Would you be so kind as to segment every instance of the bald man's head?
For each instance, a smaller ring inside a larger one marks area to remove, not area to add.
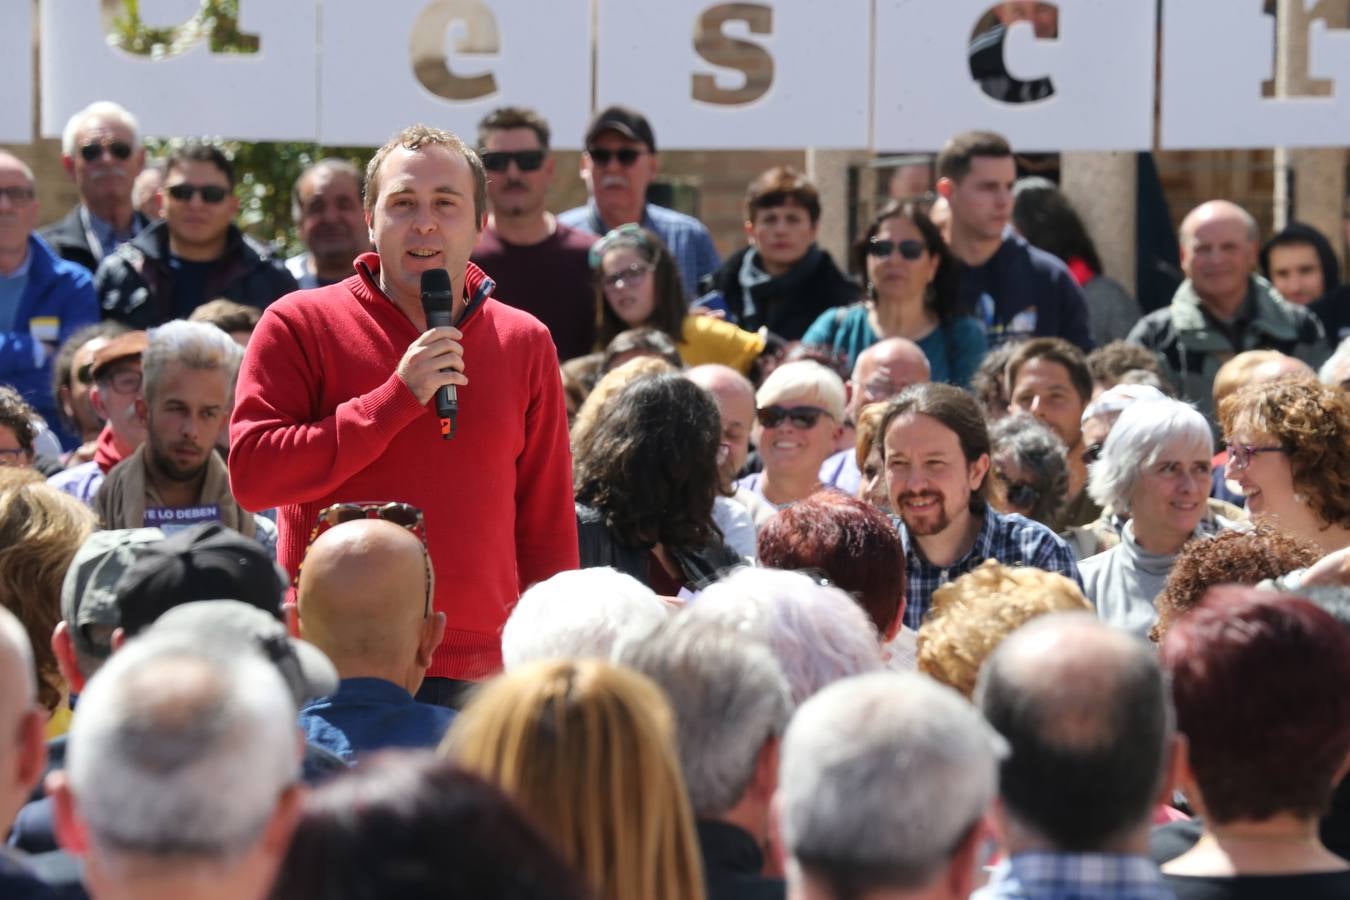
[[[735,370],[721,364],[705,364],[686,370],[686,377],[712,394],[718,408],[722,429],[722,442],[728,445],[729,451],[727,457],[720,468],[725,488],[730,486],[731,481],[744,465],[748,456],[750,435],[756,412],[755,390],[751,382]]]
[[[852,375],[849,414],[855,420],[863,406],[891,398],[910,385],[930,381],[931,368],[926,356],[916,343],[904,338],[896,337],[882,340],[863,351],[857,358]]]
[[[433,588],[429,559],[417,536],[402,527],[382,520],[363,519],[341,524],[322,534],[307,551],[300,576],[298,602],[302,637],[324,651],[334,663],[341,678],[378,677],[404,685],[414,694],[444,627],[444,614],[429,610]]]
[[[0,606],[0,834],[7,833],[19,808],[23,805],[45,766],[44,717],[36,702],[36,675],[32,648],[25,628],[12,613]]]
[[[1152,807],[1162,786],[1172,739],[1172,718],[1162,675],[1153,652],[1135,637],[1105,625],[1088,613],[1044,615],[1013,633],[994,651],[981,672],[975,699],[992,725],[1009,741],[1013,752],[1003,765],[1000,790],[1010,815],[1061,850],[1073,852],[1109,849],[1147,829]]]
[[[1246,294],[1249,277],[1257,262],[1259,227],[1256,221],[1245,209],[1229,201],[1213,200],[1196,207],[1183,220],[1179,234],[1182,268],[1201,300],[1223,318],[1233,318]]]

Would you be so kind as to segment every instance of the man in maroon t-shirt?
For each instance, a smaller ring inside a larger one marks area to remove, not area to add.
[[[545,208],[545,197],[554,175],[555,163],[548,150],[549,127],[534,110],[506,106],[492,112],[479,123],[479,152],[488,174],[488,195],[492,214],[470,258],[498,284],[497,299],[533,314],[550,330],[561,361],[592,352],[595,336],[595,291],[587,254],[595,237],[560,224]]]

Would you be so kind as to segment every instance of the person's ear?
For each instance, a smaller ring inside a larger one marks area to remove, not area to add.
[[[646,164],[648,167],[648,173],[652,178],[659,172],[659,155],[656,151],[652,151],[647,155]]]
[[[63,169],[73,181],[75,178],[75,162],[73,157],[63,154],[61,157],[61,164]]]
[[[274,859],[283,858],[290,844],[291,839],[303,812],[304,798],[308,790],[301,785],[292,785],[283,791],[279,797],[275,808],[264,829],[258,845],[267,857]]]
[[[63,770],[54,770],[47,775],[45,782],[46,793],[52,800],[52,814],[55,837],[62,848],[73,855],[84,856],[89,850],[88,832],[77,811],[76,801],[70,789],[67,773]]]
[[[969,485],[972,492],[979,489],[988,473],[991,464],[989,455],[986,453],[980,456],[977,460],[969,464],[968,468],[969,478]]]
[[[955,185],[952,179],[946,177],[942,177],[937,180],[935,187],[936,192],[945,199],[950,201]]]
[[[952,897],[969,897],[978,887],[978,875],[982,871],[981,858],[982,852],[992,838],[994,833],[989,814],[985,814],[972,826],[951,855],[947,869],[943,877]]]
[[[124,629],[120,626],[114,629],[111,638],[111,644],[112,652],[116,653],[122,648],[128,639]]]
[[[430,667],[435,649],[440,646],[445,632],[447,621],[446,613],[439,611],[433,611],[423,622],[417,652],[417,665],[425,669]]]
[[[543,174],[549,183],[553,180],[556,170],[556,158],[550,154],[546,156],[543,165]]]
[[[71,691],[77,693],[84,691],[85,679],[80,672],[69,624],[63,620],[55,626],[50,641],[50,646],[56,658],[59,672]]]
[[[105,421],[109,418],[109,412],[100,388],[96,382],[91,388],[89,396],[92,408],[99,417],[101,419]]]
[[[46,768],[47,756],[46,734],[46,716],[43,710],[35,706],[25,713],[20,724],[18,764],[16,775],[17,781],[26,791],[30,791],[41,779]]]
[[[761,746],[756,755],[754,767],[748,787],[763,804],[771,802],[778,785],[781,738],[770,735]]]
[[[748,241],[751,246],[755,246],[754,232],[755,228],[755,223],[751,220],[746,220],[743,224],[743,229]]]
[[[149,409],[143,395],[136,397],[135,404],[135,408],[137,419],[142,426],[147,428],[149,427],[148,418],[148,413]]]

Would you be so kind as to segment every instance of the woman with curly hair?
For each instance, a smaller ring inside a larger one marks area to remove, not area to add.
[[[0,603],[14,614],[26,628],[34,652],[39,700],[50,713],[60,710],[66,691],[51,644],[52,632],[61,618],[61,590],[66,571],[83,541],[95,527],[94,515],[82,502],[48,485],[34,469],[0,469]]]
[[[1170,626],[1198,604],[1209,588],[1224,584],[1253,585],[1313,565],[1322,555],[1312,543],[1259,523],[1254,529],[1224,531],[1211,539],[1193,541],[1184,546],[1176,558],[1162,590],[1154,604],[1157,618],[1148,635],[1153,642],[1160,642]]]
[[[1218,411],[1229,450],[1224,477],[1239,484],[1246,498],[1246,506],[1256,520],[1266,519],[1283,531],[1310,542],[1327,554],[1350,545],[1350,398],[1343,392],[1306,378],[1249,385],[1222,400]]]
[[[938,230],[920,207],[912,202],[890,203],[877,214],[854,249],[855,268],[866,273],[867,299],[852,305],[825,311],[802,336],[802,344],[825,346],[847,355],[850,371],[862,351],[884,338],[903,337],[918,343],[930,363],[932,380],[967,388],[988,346],[982,323],[957,306],[959,267]]]
[[[727,547],[713,519],[714,504],[720,488],[718,458],[721,430],[719,413],[711,395],[681,375],[663,374],[638,379],[622,388],[591,428],[578,436],[574,448],[574,493],[578,523],[581,567],[610,566],[632,576],[665,597],[678,595],[682,588],[698,589],[716,579],[721,569],[740,564],[740,557]]]

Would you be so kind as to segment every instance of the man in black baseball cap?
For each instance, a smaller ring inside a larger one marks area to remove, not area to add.
[[[589,231],[600,237],[622,225],[636,223],[657,234],[666,245],[678,265],[686,294],[692,298],[702,277],[718,268],[720,260],[707,228],[694,217],[647,202],[647,191],[658,169],[658,156],[654,132],[645,116],[630,107],[613,105],[596,112],[587,129],[581,163],[581,175],[589,189],[589,204],[562,212],[556,217],[562,225]]]

